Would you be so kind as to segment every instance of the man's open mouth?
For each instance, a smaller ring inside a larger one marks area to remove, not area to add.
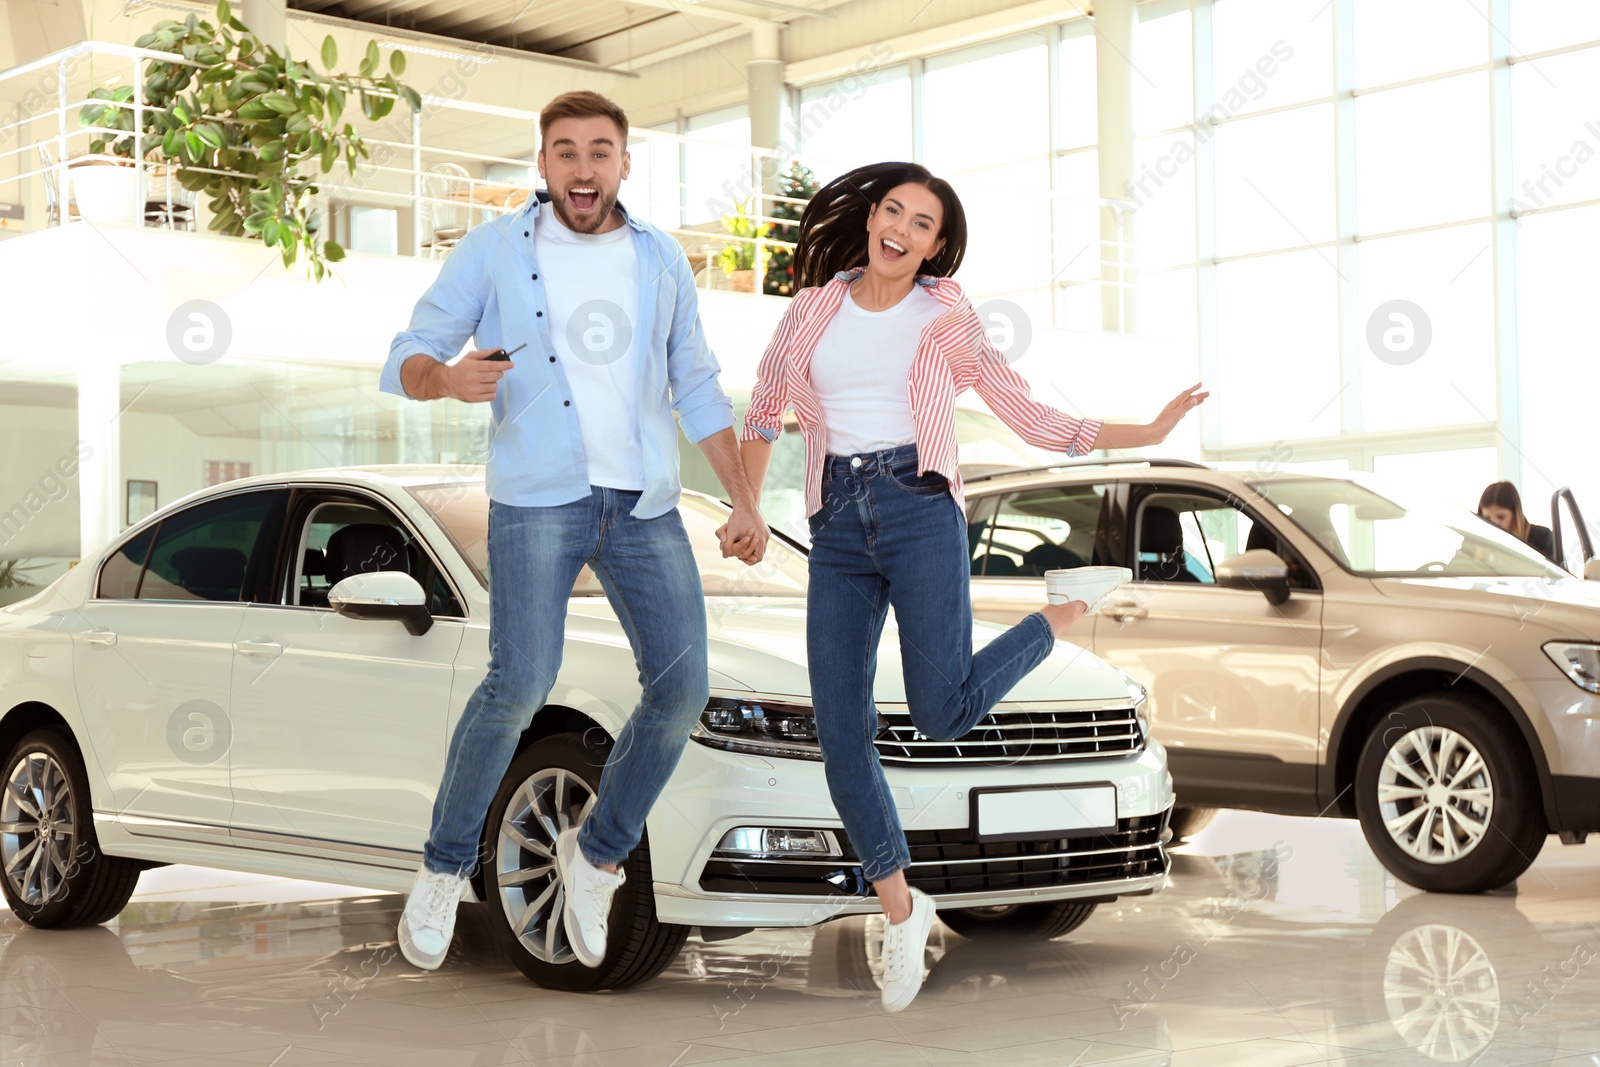
[[[597,204],[599,197],[599,191],[596,187],[583,186],[569,189],[569,200],[578,211],[585,212],[592,210]]]

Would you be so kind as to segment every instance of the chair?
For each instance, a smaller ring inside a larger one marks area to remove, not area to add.
[[[1186,552],[1183,546],[1183,534],[1178,514],[1170,508],[1154,506],[1144,508],[1140,522],[1139,556],[1141,580],[1152,581],[1197,583],[1201,580],[1189,570]],[[1145,557],[1154,555],[1154,561]]]
[[[39,144],[37,150],[44,168],[42,172],[46,196],[46,225],[61,225],[61,220],[58,215],[62,201],[56,182],[59,170],[47,146]],[[68,218],[79,217],[76,205],[68,202]]]
[[[197,194],[184,188],[174,179],[175,168],[167,164],[158,164],[148,167],[144,216],[144,225],[189,232],[194,231]]]
[[[392,526],[376,523],[353,523],[337,530],[329,537],[325,553],[326,578],[330,589],[340,581],[354,574],[393,570],[411,573],[405,537],[400,530]]]
[[[177,551],[170,557],[173,568],[177,571],[181,587],[198,598],[214,601],[239,601],[247,561],[244,553],[235,548],[203,546],[191,546]]]
[[[422,189],[424,200],[421,205],[419,224],[424,235],[423,247],[428,248],[430,259],[439,253],[447,253],[467,231],[470,219],[468,206],[464,199],[457,203],[450,202],[452,193],[460,192],[464,195],[470,188],[471,174],[460,164],[445,162],[432,165],[422,174]]]

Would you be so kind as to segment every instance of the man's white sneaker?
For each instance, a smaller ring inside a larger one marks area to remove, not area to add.
[[[438,968],[447,954],[452,939],[458,904],[465,891],[467,880],[452,874],[432,872],[425,864],[420,866],[399,922],[398,937],[400,948],[406,959],[419,968],[430,970]]]
[[[899,923],[885,923],[883,949],[884,971],[882,1002],[887,1014],[904,1010],[915,998],[923,981],[925,947],[935,915],[934,901],[921,891],[911,887],[912,909],[907,918]]]
[[[589,863],[578,847],[578,827],[574,826],[561,833],[556,840],[556,863],[558,875],[563,883],[565,900],[562,919],[567,938],[580,962],[587,967],[598,967],[606,954],[608,916],[614,893],[625,881],[625,871],[608,872]]]

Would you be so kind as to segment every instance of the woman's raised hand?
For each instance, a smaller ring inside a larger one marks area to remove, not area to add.
[[[1150,428],[1154,436],[1150,444],[1160,444],[1184,417],[1187,413],[1204,402],[1209,395],[1209,391],[1201,391],[1201,383],[1197,383],[1181,393],[1166,405],[1150,424]]]

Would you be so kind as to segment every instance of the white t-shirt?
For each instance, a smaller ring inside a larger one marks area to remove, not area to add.
[[[895,305],[882,311],[865,311],[855,303],[847,289],[838,310],[824,330],[815,347],[810,366],[810,376],[826,428],[825,450],[832,455],[848,455],[894,447],[915,442],[915,429],[908,396],[908,380],[923,328],[945,310],[943,303],[916,284],[910,293]]]
[[[640,289],[638,258],[629,224],[601,234],[576,233],[561,223],[551,205],[541,205],[535,224],[535,251],[544,280],[552,342],[570,388],[578,419],[590,485],[629,490],[644,489],[639,388],[640,350],[634,328]]]

